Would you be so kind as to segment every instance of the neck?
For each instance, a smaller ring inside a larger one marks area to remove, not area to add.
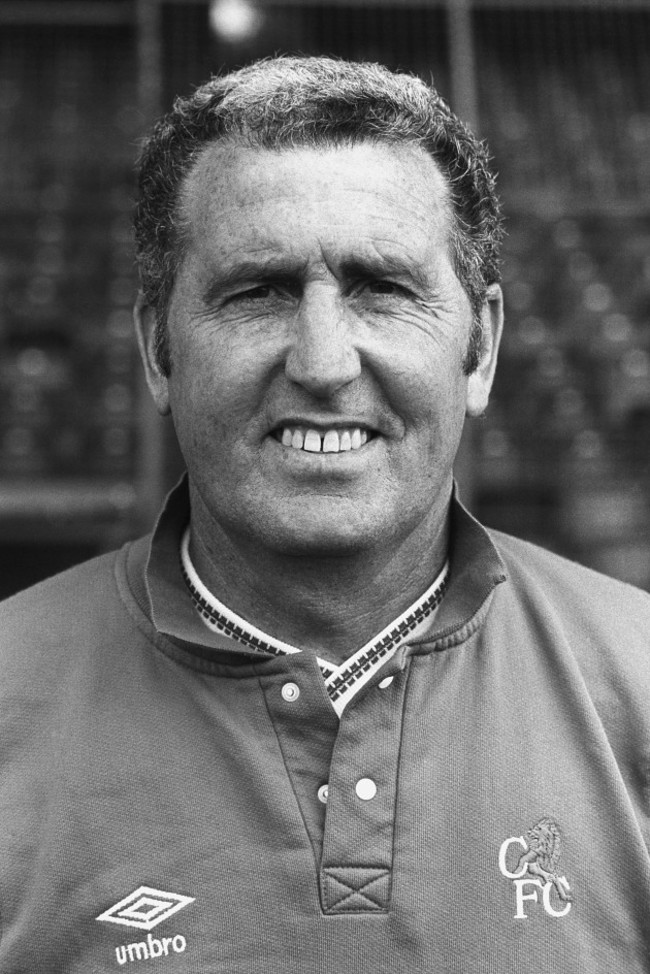
[[[448,518],[431,530],[418,530],[400,541],[393,540],[382,548],[341,555],[316,557],[273,551],[231,536],[211,523],[209,534],[192,514],[190,553],[196,570],[204,585],[231,610],[271,636],[339,663],[370,640],[418,598],[434,581],[446,560],[448,541]]]

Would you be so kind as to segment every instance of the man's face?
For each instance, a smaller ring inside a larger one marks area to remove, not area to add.
[[[448,242],[450,214],[445,181],[432,160],[419,148],[364,144],[342,148],[275,151],[220,144],[205,148],[185,184],[182,211],[188,230],[187,249],[172,292],[168,320],[172,367],[168,379],[157,372],[151,350],[151,311],[140,316],[150,384],[160,411],[171,411],[191,482],[193,527],[207,539],[223,532],[240,542],[280,552],[321,556],[392,546],[416,530],[435,538],[444,519],[451,486],[452,468],[466,412],[481,412],[487,400],[496,346],[493,342],[480,370],[468,379],[461,370],[472,323],[470,303],[453,270]],[[484,313],[488,331],[497,331],[500,304],[494,294]]]

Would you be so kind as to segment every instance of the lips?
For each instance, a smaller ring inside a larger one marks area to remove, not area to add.
[[[320,430],[306,426],[282,426],[275,430],[274,436],[282,445],[288,448],[314,453],[336,453],[360,450],[373,436],[372,432],[365,428],[354,426],[339,427]]]

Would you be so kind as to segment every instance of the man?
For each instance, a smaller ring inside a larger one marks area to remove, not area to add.
[[[206,84],[161,120],[143,152],[136,228],[143,288],[134,315],[149,386],[160,413],[172,413],[188,475],[170,496],[153,534],[6,602],[2,615],[0,968],[5,974],[109,971],[121,966],[168,972],[417,972],[641,972],[650,969],[649,596],[478,525],[453,495],[453,465],[465,416],[479,416],[487,406],[503,319],[498,269],[499,211],[484,149],[423,82],[373,66],[291,58],[270,60]]]

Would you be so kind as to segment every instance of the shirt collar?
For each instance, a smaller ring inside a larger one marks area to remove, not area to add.
[[[447,560],[443,568],[428,589],[398,617],[339,665],[317,656],[317,662],[325,683],[325,687],[334,708],[339,716],[350,701],[408,641],[412,639],[434,615],[444,596],[448,581],[449,565]],[[180,552],[183,575],[195,607],[208,629],[226,635],[253,653],[275,656],[292,656],[301,652],[300,648],[282,641],[260,630],[227,607],[203,584],[192,563],[189,550],[190,529],[188,525],[182,536]]]
[[[257,652],[215,628],[208,628],[196,611],[185,582],[179,553],[183,534],[189,521],[189,495],[186,475],[168,496],[155,527],[150,547],[145,579],[153,622],[158,631],[184,643],[187,650],[201,656],[212,655],[213,651],[243,656],[242,663],[255,657],[270,658],[275,654],[262,649]],[[450,556],[450,575],[445,597],[432,617],[422,619],[411,639],[419,643],[435,643],[440,648],[453,645],[465,638],[479,611],[495,587],[506,578],[503,564],[487,532],[462,506],[454,495],[451,506]]]

